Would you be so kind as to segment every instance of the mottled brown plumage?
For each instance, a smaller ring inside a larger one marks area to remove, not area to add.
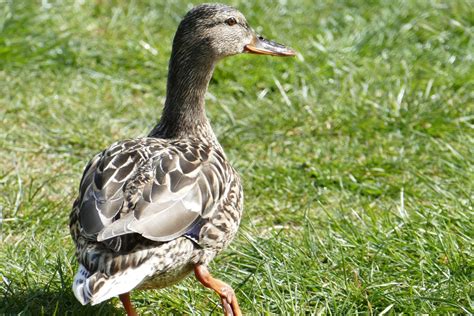
[[[70,228],[80,266],[73,285],[74,294],[82,304],[96,304],[119,294],[128,314],[134,314],[128,294],[132,289],[153,289],[166,287],[177,282],[194,270],[199,281],[217,292],[221,297],[225,315],[241,314],[231,287],[211,277],[206,267],[213,258],[229,244],[236,234],[242,214],[243,193],[239,176],[228,162],[223,151],[214,134],[205,114],[204,97],[216,62],[224,57],[244,52],[288,56],[295,53],[282,46],[256,36],[239,11],[224,5],[201,5],[190,11],[182,21],[175,36],[169,70],[166,102],[161,120],[148,137],[119,141],[94,157],[86,167],[79,188],[79,193],[70,216]]]

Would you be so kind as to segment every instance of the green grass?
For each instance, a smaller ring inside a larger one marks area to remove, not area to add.
[[[246,195],[245,216],[236,241],[210,266],[216,275],[234,285],[244,312],[249,315],[384,314],[468,314],[474,311],[474,203],[474,7],[471,1],[349,1],[262,1],[252,5],[245,1],[230,1],[246,15],[251,25],[262,34],[294,47],[300,54],[294,60],[245,55],[227,59],[216,68],[207,103],[208,114],[228,156],[243,177]],[[116,140],[145,135],[159,118],[164,98],[168,57],[174,31],[189,6],[186,0],[164,5],[156,1],[80,1],[40,7],[39,1],[0,1],[0,206],[3,216],[0,258],[0,314],[123,314],[117,298],[95,307],[82,307],[75,299],[70,288],[76,265],[67,225],[69,213],[85,163],[96,153]],[[166,314],[220,315],[217,297],[190,278],[175,287],[159,291],[134,292],[132,297],[141,315]]]

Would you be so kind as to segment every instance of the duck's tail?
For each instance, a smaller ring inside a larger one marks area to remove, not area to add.
[[[81,264],[77,273],[75,276],[72,288],[75,296],[79,302],[83,305],[89,304],[94,305],[98,304],[115,296],[129,292],[136,287],[148,276],[152,275],[152,271],[153,267],[151,263],[146,262],[136,269],[129,269],[122,272],[110,276],[100,272],[92,274]]]
[[[85,286],[87,282],[87,280],[90,275],[89,271],[81,264],[80,263],[79,268],[79,269],[74,278],[72,289],[74,294],[76,298],[82,305],[87,305],[90,301],[90,295],[86,295],[85,288]]]

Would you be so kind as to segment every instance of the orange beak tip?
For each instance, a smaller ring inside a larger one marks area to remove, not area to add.
[[[244,47],[244,52],[254,54],[267,55],[285,57],[290,57],[295,56],[298,54],[293,49],[287,48],[278,47],[278,49],[272,49],[257,47],[253,45],[249,44]]]

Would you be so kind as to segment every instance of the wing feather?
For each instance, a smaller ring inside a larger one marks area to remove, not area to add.
[[[99,241],[107,241],[112,238],[136,232],[146,238],[157,241],[167,241],[183,234],[201,218],[205,218],[211,215],[230,181],[228,166],[222,153],[196,142],[178,142],[148,138],[120,142],[95,157],[85,170],[80,189],[80,222],[85,234]]]

